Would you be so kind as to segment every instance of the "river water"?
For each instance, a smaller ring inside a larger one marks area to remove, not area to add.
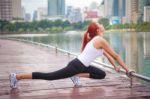
[[[146,33],[126,32],[113,32],[109,33],[105,33],[104,35],[104,38],[108,41],[112,48],[121,56],[124,61],[130,68],[143,75],[150,77],[150,33]],[[56,46],[62,49],[75,53],[80,53],[81,40],[82,38],[83,33],[81,32],[74,31],[70,31],[65,33],[60,33],[42,34],[33,34],[15,35],[6,35],[2,37],[12,37],[24,39],[42,43],[47,44],[54,46]],[[146,82],[146,85],[150,85],[150,84],[147,84]],[[143,82],[144,83],[145,85],[145,82]]]

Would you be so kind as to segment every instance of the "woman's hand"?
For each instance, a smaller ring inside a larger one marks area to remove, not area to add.
[[[129,78],[133,75],[131,74],[136,72],[133,70],[128,70],[130,71],[126,72],[126,74]]]

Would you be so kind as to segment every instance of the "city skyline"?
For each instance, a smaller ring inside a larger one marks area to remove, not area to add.
[[[46,7],[47,9],[47,4],[48,6],[47,1],[48,0],[36,0],[36,3],[35,0],[30,0],[30,3],[29,0],[22,0],[22,5],[25,9],[27,13],[33,14],[34,11],[38,9],[36,8],[42,7]],[[85,7],[90,5],[92,2],[96,2],[100,4],[102,0],[65,0],[66,2],[66,6],[80,7],[81,9]]]

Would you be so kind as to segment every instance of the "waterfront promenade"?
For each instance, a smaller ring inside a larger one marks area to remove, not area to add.
[[[134,87],[130,88],[130,83],[129,78],[128,78],[124,75],[119,74],[109,69],[105,69],[105,70],[107,74],[106,78],[102,80],[94,80],[86,78],[81,78],[81,83],[82,81],[83,86],[79,88],[74,87],[74,86],[72,82],[69,78],[65,79],[57,80],[53,81],[37,80],[25,80],[19,81],[19,85],[17,89],[12,90],[9,86],[9,81],[8,77],[9,73],[14,72],[18,73],[21,72],[31,72],[35,71],[50,72],[57,70],[63,67],[73,58],[75,57],[70,56],[69,58],[66,54],[58,52],[56,53],[55,49],[51,49],[49,48],[36,45],[29,43],[21,42],[17,41],[0,39],[0,99],[150,99],[150,87],[143,86],[138,83],[135,81],[133,82],[133,86]]]

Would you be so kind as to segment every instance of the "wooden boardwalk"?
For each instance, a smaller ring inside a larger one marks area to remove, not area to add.
[[[18,73],[21,72],[31,72],[35,71],[50,72],[61,68],[65,66],[73,57],[68,58],[68,56],[61,53],[56,54],[54,49],[51,49],[44,47],[27,43],[15,41],[8,40],[4,40],[0,39],[0,99],[150,99],[150,87],[146,87],[134,82],[133,84],[133,88],[129,88],[130,84],[129,79],[115,72],[108,69],[106,70],[107,74],[106,78],[102,80],[94,80],[86,78],[81,78],[81,81],[83,85],[83,87],[78,88],[74,87],[73,83],[72,82],[69,78],[65,79],[57,80],[53,81],[37,80],[25,80],[19,81],[19,85],[18,89],[16,89],[12,90],[9,86],[9,82],[8,77],[9,73],[14,72]]]

